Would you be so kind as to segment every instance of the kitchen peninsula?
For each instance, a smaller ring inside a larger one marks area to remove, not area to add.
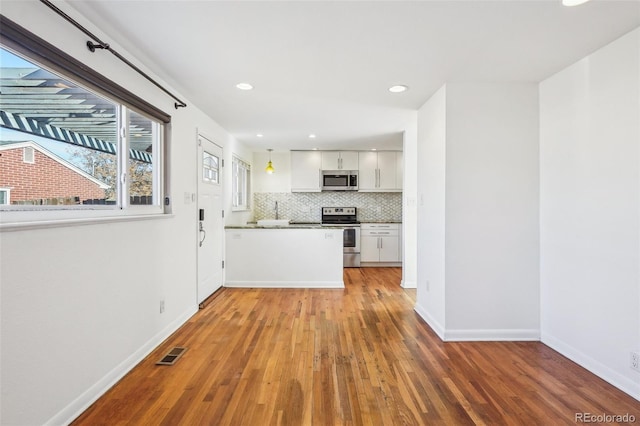
[[[227,226],[226,231],[225,287],[282,288],[344,288],[343,273],[343,230],[338,228],[322,227],[318,225],[295,225],[280,227],[261,227],[251,224],[244,226]]]

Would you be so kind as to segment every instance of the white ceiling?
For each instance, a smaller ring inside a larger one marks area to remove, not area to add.
[[[401,148],[402,132],[413,113],[445,82],[538,82],[640,25],[640,1],[595,0],[572,9],[561,5],[560,0],[444,1],[193,1],[69,0],[70,4],[105,31],[104,42],[118,42],[238,139],[257,149]],[[389,85],[405,84],[411,88],[401,95],[388,92]],[[247,81],[255,87],[252,91],[239,91],[234,85]],[[318,134],[316,139],[308,139],[310,133]]]

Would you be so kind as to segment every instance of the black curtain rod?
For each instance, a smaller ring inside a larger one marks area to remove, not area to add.
[[[68,15],[48,0],[39,0],[44,4],[50,8],[96,42],[87,41],[86,45],[91,52],[95,52],[96,49],[104,49],[109,51],[119,59],[144,77],[153,84],[175,100],[174,106],[177,110],[180,107],[186,107],[186,104],[170,92],[139,68],[121,55],[106,43],[102,41],[96,36]]]

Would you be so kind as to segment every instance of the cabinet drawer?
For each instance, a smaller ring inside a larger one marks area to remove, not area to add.
[[[390,231],[398,231],[401,224],[395,223],[362,223],[361,228],[363,232],[371,230],[376,231],[383,231],[381,230]]]
[[[399,234],[398,230],[381,230],[378,229],[374,230],[362,230],[361,233],[362,236],[398,236]]]

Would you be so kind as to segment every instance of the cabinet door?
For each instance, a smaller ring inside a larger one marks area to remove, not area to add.
[[[377,152],[359,152],[359,190],[377,190]]]
[[[359,168],[358,151],[341,151],[340,154],[340,165],[342,170],[358,170]]]
[[[397,190],[396,179],[397,165],[396,152],[378,152],[377,164],[379,169],[378,174],[378,190]]]
[[[321,161],[322,159],[320,151],[291,151],[291,192],[320,192],[321,188]]]
[[[340,152],[336,151],[321,151],[322,165],[322,170],[340,170]]]
[[[395,262],[400,261],[399,254],[399,246],[398,235],[392,236],[380,236],[380,242],[379,257],[381,262]]]
[[[375,236],[361,235],[361,262],[379,262],[379,237]]]

